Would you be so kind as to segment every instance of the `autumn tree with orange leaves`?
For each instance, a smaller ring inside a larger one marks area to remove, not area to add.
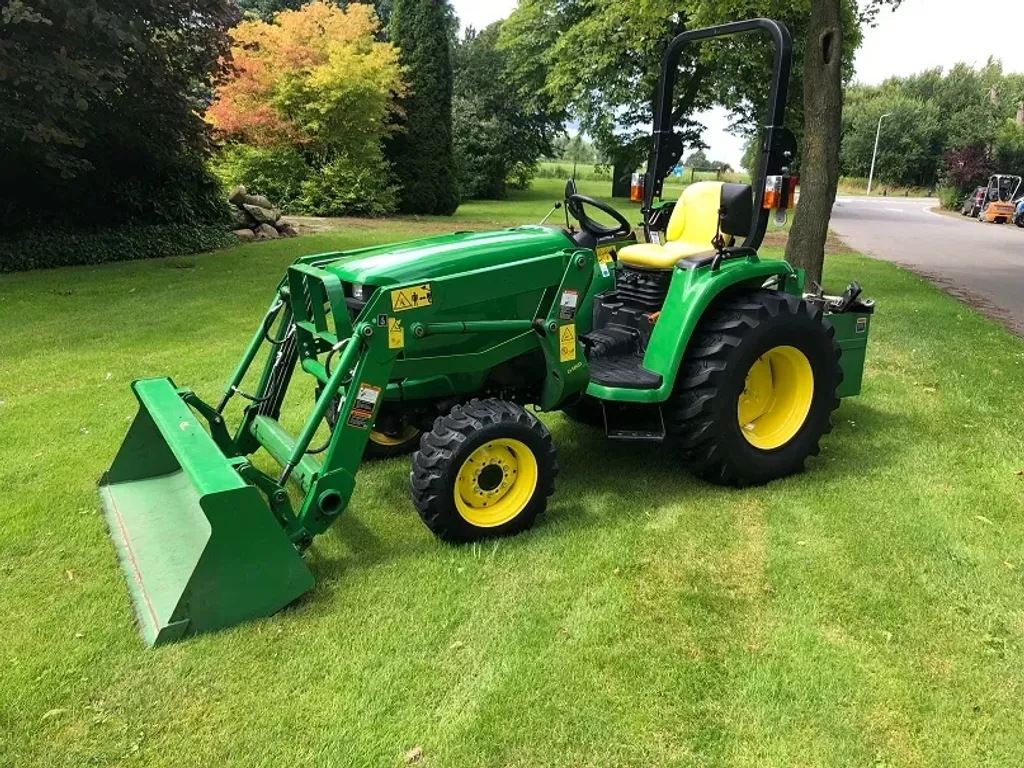
[[[395,208],[396,192],[393,176],[382,150],[382,141],[394,133],[399,98],[406,93],[396,48],[375,38],[380,25],[371,5],[351,4],[345,10],[318,0],[298,10],[280,12],[272,22],[245,21],[233,30],[233,74],[217,91],[205,117],[225,143],[216,170],[228,184],[244,183],[251,192],[263,194],[289,210],[317,215],[381,215]]]

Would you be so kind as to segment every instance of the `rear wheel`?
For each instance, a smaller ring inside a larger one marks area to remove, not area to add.
[[[448,414],[437,419],[432,430],[422,438],[420,450],[414,454],[410,479],[413,502],[425,524],[441,539],[454,542],[467,542],[517,534],[531,527],[546,507],[547,499],[553,492],[557,473],[556,452],[550,434],[541,422],[519,405],[496,399],[487,399],[456,406]]]
[[[843,377],[839,363],[840,352],[832,327],[823,322],[821,310],[794,296],[768,291],[758,291],[721,300],[708,310],[691,340],[669,409],[669,429],[688,467],[697,475],[715,484],[739,486],[762,484],[801,471],[807,458],[818,454],[820,438],[831,431],[831,413],[840,405],[835,393]]]

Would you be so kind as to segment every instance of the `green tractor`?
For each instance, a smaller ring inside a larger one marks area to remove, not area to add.
[[[665,54],[644,202],[643,243],[617,210],[566,187],[566,228],[542,225],[469,233],[303,258],[289,268],[216,407],[164,377],[132,384],[140,409],[112,466],[99,483],[102,505],[122,563],[145,642],[152,645],[274,614],[315,586],[302,554],[346,511],[364,457],[414,451],[410,481],[412,501],[424,523],[442,540],[460,543],[515,534],[531,527],[555,490],[556,450],[548,430],[527,406],[597,424],[614,440],[662,442],[677,454],[681,466],[714,483],[737,486],[765,483],[801,470],[816,452],[842,397],[859,394],[872,307],[855,284],[843,298],[804,294],[803,275],[786,263],[757,257],[772,210],[788,206],[793,139],[782,123],[791,57],[790,33],[778,22],[756,20],[682,34]],[[693,183],[676,202],[660,201],[664,180],[683,152],[670,124],[676,73],[683,48],[691,41],[755,31],[768,32],[777,50],[759,177],[754,185]],[[281,424],[286,394],[301,377],[316,396],[300,432],[291,435]],[[238,424],[230,431],[224,413],[236,397],[248,400]],[[261,450],[280,467],[269,474],[253,456]],[[264,362],[250,395],[241,388],[260,360]]]

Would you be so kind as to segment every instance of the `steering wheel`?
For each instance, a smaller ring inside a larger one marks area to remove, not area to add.
[[[566,199],[566,210],[579,222],[581,229],[599,239],[615,236],[627,236],[632,233],[633,227],[630,223],[619,211],[607,204],[587,196],[572,192]],[[586,213],[586,206],[590,206],[614,219],[617,226],[608,226],[595,221]]]

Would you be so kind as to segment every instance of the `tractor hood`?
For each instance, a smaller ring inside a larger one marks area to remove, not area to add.
[[[561,250],[575,248],[574,243],[561,230],[537,226],[530,226],[487,232],[464,232],[402,243],[386,245],[342,254],[340,259],[320,266],[344,281],[379,286],[395,285],[438,278],[473,270],[478,270],[533,258]]]

